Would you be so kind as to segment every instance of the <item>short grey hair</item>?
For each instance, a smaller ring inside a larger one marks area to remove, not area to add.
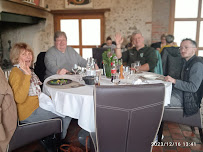
[[[57,31],[56,33],[55,31],[54,37],[54,41],[56,41],[56,37],[57,38],[61,36],[64,36],[66,39],[67,41],[67,37],[65,32],[61,31]]]
[[[168,43],[172,43],[174,40],[174,36],[172,35],[167,35],[166,38],[166,42]]]
[[[193,40],[189,38],[186,38],[182,40],[181,43],[185,41],[190,41],[191,44],[196,48],[197,48],[197,44],[196,41]]]
[[[141,34],[142,35],[141,31],[139,30],[137,30],[133,32],[131,36],[132,37],[137,34]]]

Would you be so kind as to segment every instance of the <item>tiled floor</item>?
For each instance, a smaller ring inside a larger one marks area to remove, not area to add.
[[[156,143],[159,144],[166,144],[163,146],[154,146],[152,152],[203,152],[203,145],[200,140],[199,132],[197,128],[195,128],[195,133],[192,132],[190,127],[184,125],[180,125],[175,123],[170,123],[168,122],[164,124],[164,129],[163,133],[164,137],[162,141],[162,143]],[[79,147],[83,149],[84,152],[85,152],[85,147],[81,145],[78,141],[78,132],[79,132],[81,128],[77,125],[77,120],[73,119],[70,126],[69,127],[68,132],[66,137],[66,141],[70,142],[71,144]],[[39,141],[38,141],[31,144],[21,148],[15,151],[16,152],[46,152],[44,148],[39,144]],[[187,144],[191,144],[190,146]]]
[[[151,152],[203,152],[203,144],[201,144],[198,128],[195,128],[195,132],[194,134],[189,126],[181,125],[174,123],[168,122],[164,124],[164,129],[163,133],[164,137],[161,143],[158,142],[156,147],[155,145],[153,148],[153,151]],[[161,144],[163,146],[157,146]]]

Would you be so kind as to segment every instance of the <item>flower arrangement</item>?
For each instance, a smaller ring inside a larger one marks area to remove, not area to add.
[[[111,49],[106,50],[108,51],[104,51],[103,55],[102,53],[103,66],[105,70],[105,74],[107,78],[108,76],[110,79],[111,75],[111,65],[112,67],[114,60],[116,65],[118,61],[116,55],[116,54],[111,52]]]
[[[111,52],[111,49],[106,50],[108,51],[104,51],[104,53],[102,55],[103,64],[106,65],[106,64],[110,66],[112,66],[114,60],[117,65],[118,60],[117,62],[117,59],[116,54]]]

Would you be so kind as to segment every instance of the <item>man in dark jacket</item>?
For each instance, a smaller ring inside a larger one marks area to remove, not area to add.
[[[181,41],[180,49],[180,53],[183,59],[184,59],[184,63],[181,74],[181,79],[175,79],[170,76],[165,76],[165,80],[174,83],[171,97],[171,101],[169,106],[174,107],[183,107],[184,113],[185,116],[189,116],[194,114],[198,112],[200,105],[202,97],[203,87],[203,61],[199,56],[198,58],[195,54],[197,50],[197,46],[196,42],[190,39],[185,39]]]

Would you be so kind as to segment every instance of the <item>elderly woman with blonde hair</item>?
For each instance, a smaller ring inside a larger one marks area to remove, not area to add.
[[[40,121],[49,119],[59,117],[55,112],[54,114],[54,110],[45,109],[41,108],[40,102],[45,103],[49,101],[51,101],[48,103],[52,103],[50,98],[48,96],[41,92],[41,88],[40,87],[41,83],[39,79],[35,73],[30,68],[32,65],[34,60],[33,55],[33,51],[29,45],[25,43],[18,43],[13,46],[11,50],[10,55],[11,62],[12,62],[14,67],[12,69],[9,78],[9,82],[13,91],[14,95],[14,98],[17,105],[18,116],[21,123],[27,123]],[[71,119],[70,117],[63,117],[62,119],[63,123],[63,127],[62,138],[65,138],[67,131],[67,129],[70,123]],[[45,100],[47,101],[42,101]]]

